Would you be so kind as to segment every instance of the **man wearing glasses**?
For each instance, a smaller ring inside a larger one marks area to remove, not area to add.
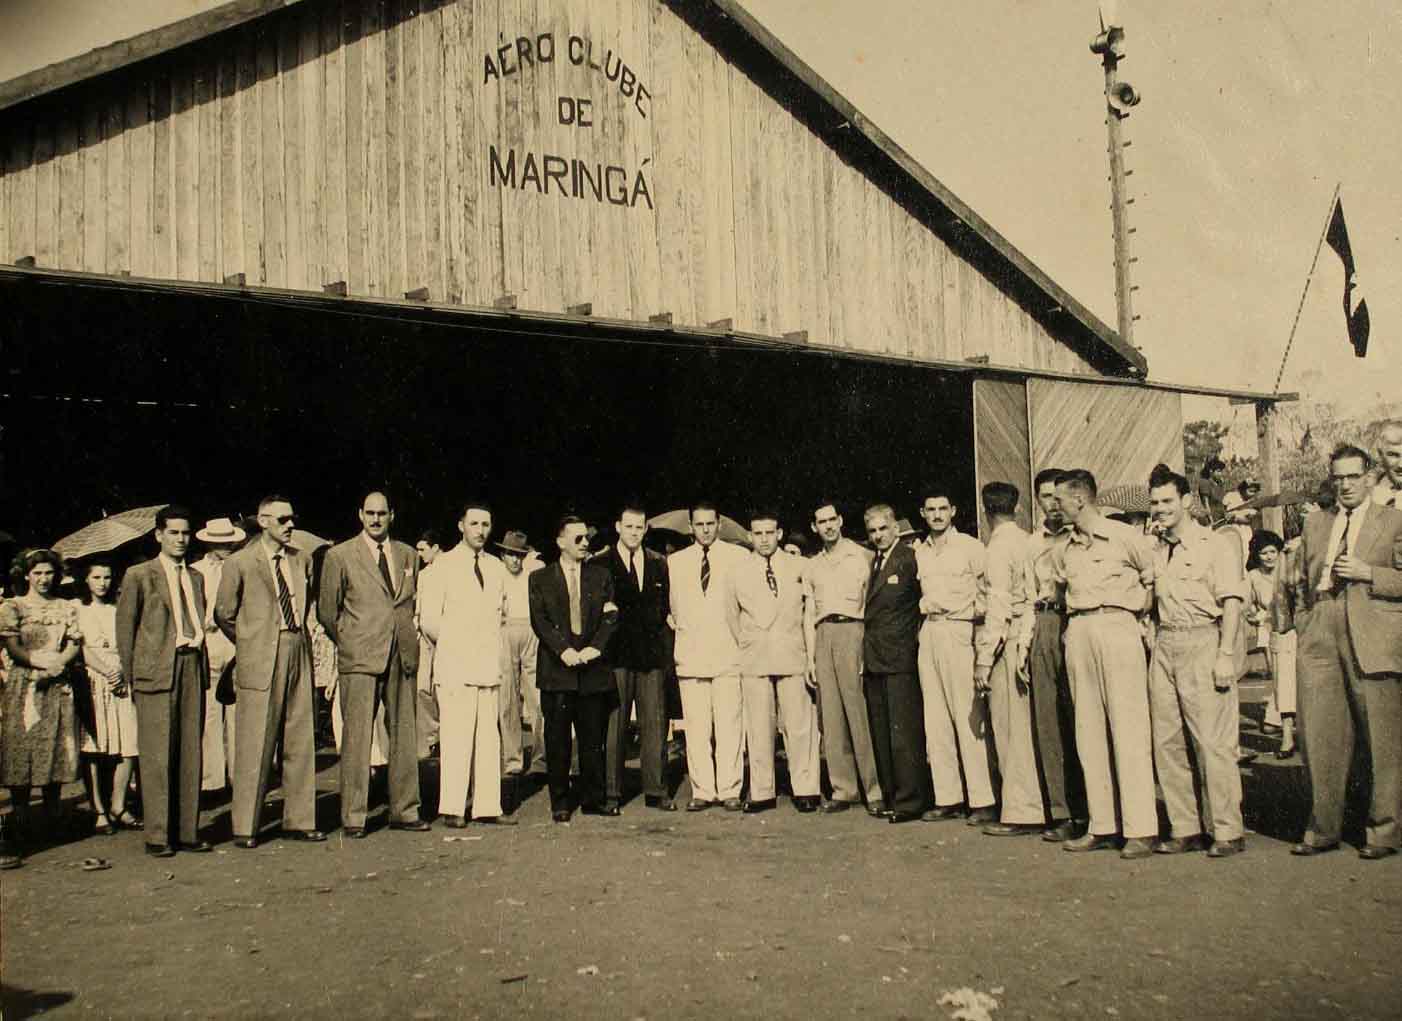
[[[297,840],[324,841],[326,836],[316,828],[313,678],[306,632],[311,559],[290,545],[296,516],[286,497],[274,495],[263,498],[257,509],[261,535],[225,562],[214,612],[216,624],[235,645],[234,678],[238,702],[231,816],[236,847],[251,849],[258,845],[261,818],[274,752],[281,728],[282,787],[284,796],[283,835]]]
[[[1297,856],[1313,856],[1339,847],[1346,788],[1356,729],[1362,729],[1371,764],[1372,790],[1365,845],[1359,856],[1368,861],[1394,856],[1402,842],[1398,816],[1402,806],[1402,512],[1372,502],[1371,458],[1360,448],[1343,444],[1330,455],[1330,473],[1338,499],[1334,514],[1314,513],[1306,521],[1301,550],[1306,582],[1302,594],[1310,609],[1298,642],[1299,719],[1305,739],[1303,749],[1312,789],[1312,812],[1303,840],[1291,850]]]

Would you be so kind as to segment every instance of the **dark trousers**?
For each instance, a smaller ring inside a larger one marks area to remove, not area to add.
[[[635,702],[637,706],[640,735],[640,767],[644,795],[664,797],[668,794],[665,776],[665,746],[667,723],[665,696],[665,675],[662,669],[642,670],[615,668],[613,672],[618,693],[618,705],[609,713],[606,754],[606,792],[609,800],[616,801],[622,798],[628,723]]]
[[[933,799],[930,770],[927,763],[922,695],[917,672],[884,674],[865,673],[864,690],[880,786],[888,809],[903,813],[921,813],[929,807]]]
[[[380,675],[345,673],[339,675],[343,729],[340,769],[341,820],[344,827],[364,827],[367,815],[371,744],[374,718],[379,705],[384,703],[387,738],[389,817],[394,822],[418,821],[420,800],[417,746],[418,738],[416,716],[417,697],[416,678],[404,675],[396,643],[392,642],[386,671]]]
[[[591,808],[602,807],[606,801],[605,752],[609,715],[615,700],[611,692],[583,693],[572,691],[541,691],[544,724],[548,785],[552,811],[569,808],[569,775],[572,752],[571,727],[578,736],[580,773],[579,805]]]
[[[150,844],[171,844],[170,820],[176,821],[179,844],[194,844],[197,840],[202,763],[202,729],[204,714],[203,651],[185,651],[176,654],[171,690],[159,692],[133,692],[138,721],[138,741],[143,799],[145,841]]]
[[[316,828],[315,796],[316,788],[313,699],[311,671],[303,672],[305,633],[282,631],[270,685],[267,689],[238,688],[237,697],[235,755],[231,815],[234,837],[258,836],[260,825],[275,752],[281,736],[282,789],[284,798],[282,826],[289,830],[311,830]]]
[[[1402,677],[1396,674],[1361,675],[1353,652],[1344,597],[1323,597],[1311,611],[1300,637],[1297,657],[1299,738],[1312,789],[1312,811],[1304,843],[1323,846],[1340,840],[1345,804],[1345,792],[1356,736],[1365,742],[1371,762],[1372,785],[1365,840],[1370,845],[1402,847],[1402,831],[1398,818],[1402,808]]]
[[[1028,659],[1033,722],[1033,737],[1039,776],[1042,782],[1044,801],[1050,820],[1088,819],[1084,779],[1076,750],[1074,705],[1064,659],[1063,640],[1065,617],[1054,609],[1037,611],[1036,624]]]

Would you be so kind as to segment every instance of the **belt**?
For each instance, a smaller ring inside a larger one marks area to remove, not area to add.
[[[1034,600],[1033,605],[1034,609],[1039,612],[1049,611],[1047,612],[1065,613],[1065,606],[1056,600]]]
[[[288,628],[284,627],[280,629],[280,634],[302,634],[302,628],[294,627]]]
[[[1132,611],[1122,607],[1114,606],[1101,606],[1097,607],[1080,609],[1069,609],[1069,616],[1074,618],[1083,616],[1108,613],[1121,613],[1133,615]]]
[[[1218,620],[1211,621],[1185,624],[1163,623],[1157,625],[1158,630],[1165,631],[1186,632],[1209,628],[1216,629],[1219,624]]]
[[[176,649],[177,655],[182,654],[192,654],[200,652],[200,646],[181,646]]]
[[[975,624],[976,619],[959,617],[947,612],[934,612],[923,615],[926,622],[937,622],[948,621]]]
[[[819,625],[831,623],[864,623],[863,619],[840,614],[828,614],[818,621]]]

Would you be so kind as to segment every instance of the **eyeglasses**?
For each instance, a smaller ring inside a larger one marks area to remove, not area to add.
[[[281,525],[293,524],[296,520],[296,516],[292,514],[275,516],[272,519],[276,524]]]
[[[1350,473],[1348,474],[1331,474],[1332,481],[1339,484],[1352,483],[1356,483],[1360,481],[1364,478],[1366,473]]]
[[[573,537],[572,542],[577,545],[586,544],[588,541],[588,536],[586,535]]]

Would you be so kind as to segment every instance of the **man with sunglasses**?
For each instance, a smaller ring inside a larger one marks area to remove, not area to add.
[[[1338,498],[1335,512],[1313,514],[1306,520],[1300,554],[1305,580],[1301,593],[1308,613],[1300,633],[1297,657],[1299,717],[1312,793],[1312,813],[1303,840],[1291,850],[1297,856],[1313,856],[1339,847],[1346,788],[1356,733],[1359,728],[1371,762],[1372,787],[1363,860],[1378,860],[1394,856],[1402,844],[1402,687],[1402,512],[1373,502],[1370,455],[1356,446],[1341,445],[1330,456],[1330,475]]]
[[[291,545],[295,516],[289,499],[273,494],[260,501],[257,518],[262,534],[225,562],[214,612],[216,624],[235,645],[234,679],[238,701],[233,782],[232,821],[235,846],[247,849],[258,847],[261,817],[275,750],[281,737],[282,785],[284,797],[283,834],[293,839],[323,842],[327,837],[316,828],[313,679],[307,631],[311,559]]]

